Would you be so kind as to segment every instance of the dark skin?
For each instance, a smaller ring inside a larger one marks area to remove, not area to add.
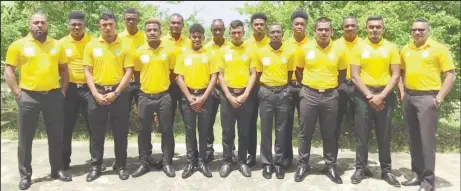
[[[299,18],[295,18],[292,22],[293,34],[294,39],[298,42],[301,42],[306,36],[305,29],[306,31],[306,20],[303,18],[297,17]]]
[[[266,25],[266,21],[262,19],[254,19],[252,23],[253,35],[253,36],[256,41],[260,41],[264,38],[266,34],[265,27]]]
[[[356,20],[352,18],[348,18],[343,21],[343,23],[342,27],[344,34],[343,36],[346,41],[350,42],[354,41],[357,37],[358,29],[357,22]]]
[[[282,26],[280,25],[273,25],[269,27],[269,33],[268,35],[270,39],[271,40],[269,44],[272,48],[272,49],[277,50],[282,46],[283,33]],[[293,71],[288,71],[288,78],[287,83],[290,83],[292,74],[293,74]]]
[[[170,33],[171,37],[177,40],[180,38],[182,29],[183,29],[184,24],[182,18],[178,16],[173,16],[172,18],[171,16],[169,23]]]
[[[127,30],[130,35],[134,35],[139,31],[138,26],[137,26],[140,20],[139,17],[139,15],[134,13],[126,13],[125,12],[124,17],[126,28]]]
[[[79,41],[84,37],[86,26],[84,20],[76,19],[71,19],[70,21],[69,19],[69,24],[68,28],[71,36],[74,40]]]
[[[224,23],[218,20],[218,21],[213,22],[210,29],[212,33],[213,37],[213,40],[216,45],[221,46],[223,45],[225,41],[224,37],[224,33],[225,29]]]

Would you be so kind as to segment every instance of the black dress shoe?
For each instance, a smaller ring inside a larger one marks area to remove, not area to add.
[[[243,164],[241,164],[239,168],[239,170],[243,176],[247,177],[251,177],[251,169],[247,166],[249,165]]]
[[[150,170],[150,169],[148,165],[146,164],[141,164],[138,168],[132,175],[132,177],[135,177],[133,178],[139,177],[151,171]]]
[[[247,157],[247,161],[246,162],[249,167],[251,167],[255,165],[256,163],[256,156],[254,155],[250,155]]]
[[[405,181],[401,183],[403,186],[416,186],[421,185],[421,181],[417,178],[412,178],[411,180]]]
[[[25,190],[29,188],[30,188],[30,187],[32,183],[31,184],[31,179],[29,178],[25,178],[27,179],[21,179],[19,183],[19,189],[21,190]]]
[[[159,170],[163,168],[163,164],[162,160],[161,160],[157,162],[151,157],[150,157],[147,162],[150,167],[154,167],[155,169]]]
[[[204,164],[206,163],[200,162],[199,161],[198,168],[198,169],[204,176],[209,178],[212,177],[211,171],[209,169],[207,165]]]
[[[227,164],[224,164],[221,168],[219,172],[220,176],[223,178],[227,177],[231,172],[231,166]]]
[[[262,174],[264,178],[269,179],[273,178],[272,177],[272,171],[273,173],[272,168],[272,166],[270,165],[265,165],[263,168]]]
[[[126,180],[128,179],[130,175],[128,169],[127,171],[126,167],[121,167],[123,168],[117,169],[117,170],[119,177],[120,180]]]
[[[51,178],[56,179],[58,179],[62,181],[69,182],[67,181],[72,181],[72,176],[68,173],[62,170],[60,170],[56,172],[52,172],[51,174]]]
[[[101,175],[101,167],[99,166],[93,166],[95,167],[91,167],[87,175],[86,180],[88,182],[94,181],[96,179]]]
[[[343,183],[342,180],[335,167],[331,166],[328,166],[323,169],[327,177],[331,179],[330,180],[337,184],[341,184]]]
[[[366,168],[362,169],[356,169],[356,170],[352,176],[351,177],[351,183],[353,184],[357,184],[359,183],[368,176],[369,177],[373,176],[372,175],[372,173]]]
[[[182,174],[182,178],[184,179],[190,177],[194,172],[194,167],[196,166],[191,163],[188,163],[184,169]]]
[[[384,172],[381,174],[381,178],[387,182],[389,184],[395,187],[401,187],[401,186],[399,182],[391,172]]]
[[[165,165],[163,165],[163,172],[169,177],[175,177],[175,171],[173,167],[169,164]]]
[[[204,161],[206,163],[208,163],[214,160],[214,152],[206,152],[206,155]]]
[[[304,180],[307,175],[307,171],[308,167],[304,167],[298,166],[296,171],[295,174],[295,182],[300,182]]]
[[[276,178],[279,179],[284,179],[285,175],[285,171],[284,171],[283,167],[279,166],[275,166],[275,170]]]

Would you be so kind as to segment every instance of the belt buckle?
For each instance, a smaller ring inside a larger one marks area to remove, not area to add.
[[[321,93],[325,92],[325,89],[319,89],[317,90]]]
[[[104,91],[112,91],[112,86],[104,86]]]
[[[238,94],[242,92],[243,89],[234,89],[234,93]]]
[[[199,93],[199,90],[197,89],[193,89],[193,93],[195,94]]]
[[[84,84],[80,84],[78,83],[76,84],[77,88],[80,88],[84,86]]]

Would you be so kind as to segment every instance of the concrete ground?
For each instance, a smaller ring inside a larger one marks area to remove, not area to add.
[[[239,171],[235,170],[225,179],[221,178],[218,172],[222,164],[222,145],[215,145],[215,160],[209,164],[213,177],[208,179],[199,172],[195,172],[189,179],[181,179],[181,173],[186,164],[184,144],[176,144],[174,162],[173,166],[176,170],[176,177],[170,179],[161,171],[155,170],[143,176],[122,181],[109,167],[102,176],[93,182],[87,183],[85,178],[90,166],[89,162],[90,156],[88,148],[88,142],[74,142],[71,167],[73,182],[63,182],[49,178],[50,169],[48,158],[48,148],[46,140],[34,140],[32,153],[33,183],[29,190],[41,190],[45,191],[64,190],[69,191],[136,190],[157,190],[161,191],[174,190],[180,191],[195,190],[218,191],[227,190],[250,191],[261,190],[265,191],[286,190],[310,190],[315,191],[338,190],[416,190],[420,187],[407,187],[395,188],[380,179],[380,170],[377,153],[369,153],[369,168],[373,173],[373,177],[367,179],[356,185],[350,184],[350,178],[354,171],[355,151],[345,150],[340,151],[338,162],[339,169],[344,183],[340,185],[335,184],[319,171],[323,168],[322,148],[312,148],[311,164],[313,168],[304,181],[300,183],[294,182],[295,164],[287,171],[285,179],[281,180],[276,179],[274,174],[272,179],[268,180],[263,178],[259,158],[256,166],[252,168],[252,177],[248,178],[243,177]],[[436,167],[436,178],[437,190],[460,190],[460,154],[437,154]],[[17,140],[1,140],[1,190],[18,190],[19,174],[17,167]],[[393,164],[393,172],[397,177],[399,181],[403,181],[411,175],[410,162],[410,155],[406,153],[392,153]],[[137,158],[138,154],[136,142],[130,142],[128,149],[128,167],[131,173],[139,165]],[[114,162],[113,142],[105,142],[105,164],[109,166]],[[154,159],[158,160],[160,156],[160,144],[153,144]]]

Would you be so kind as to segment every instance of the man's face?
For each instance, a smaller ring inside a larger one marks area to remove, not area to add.
[[[171,17],[169,24],[169,26],[171,33],[178,34],[180,34],[182,30],[183,26],[183,21],[180,17],[176,16],[172,16],[174,17]]]
[[[429,27],[428,23],[420,22],[417,22],[413,23],[411,31],[412,37],[415,43],[418,44],[422,44],[428,39],[429,35]]]
[[[265,21],[262,19],[254,19],[252,23],[252,25],[253,33],[259,35],[264,35],[265,33]]]
[[[345,38],[346,37],[356,37],[357,35],[358,30],[357,21],[354,19],[350,18],[343,21],[343,26],[342,26]]]
[[[319,22],[315,28],[314,30],[316,41],[322,43],[326,43],[330,40],[332,32],[331,26],[329,22]]]
[[[47,36],[48,30],[48,23],[45,16],[41,15],[33,15],[31,19],[29,25],[31,34],[36,38],[44,38]]]
[[[159,25],[154,23],[150,23],[152,24],[147,24],[145,27],[145,32],[147,39],[148,42],[152,42],[159,41],[160,39],[161,31]]]
[[[239,26],[235,28],[230,28],[229,34],[230,34],[232,41],[234,44],[238,44],[243,42],[243,37],[245,34],[244,28],[241,26]]]
[[[295,18],[292,23],[293,31],[294,33],[300,35],[298,34],[303,34],[305,33],[306,25],[306,20],[303,18],[298,18],[300,17],[296,18]]]
[[[192,47],[196,49],[198,49],[202,47],[202,43],[204,40],[204,34],[197,32],[195,32],[189,35],[191,36],[189,37],[192,43]]]
[[[366,30],[368,34],[368,38],[376,41],[381,39],[384,31],[384,24],[383,20],[371,20],[367,22]]]
[[[85,22],[83,20],[77,19],[72,19],[69,21],[69,25],[68,27],[72,36],[76,36],[77,37],[82,36],[85,32]]]
[[[223,23],[221,22],[214,22],[211,26],[211,31],[214,39],[222,39],[224,38],[224,34],[225,28]]]
[[[138,14],[130,13],[125,13],[124,16],[125,23],[127,28],[133,29],[137,28],[137,26],[139,22],[139,16]]]
[[[115,20],[111,19],[106,19],[108,20],[101,19],[99,23],[100,33],[101,31],[101,36],[110,38],[115,36],[116,34],[116,24]]]
[[[283,37],[283,33],[282,28],[280,25],[274,25],[269,28],[269,33],[268,35],[271,41],[271,42],[276,43],[281,43]]]

